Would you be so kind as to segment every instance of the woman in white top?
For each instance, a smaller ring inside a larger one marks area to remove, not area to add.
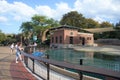
[[[14,43],[12,43],[10,47],[11,51],[11,54],[13,54],[14,48]]]
[[[17,43],[16,47],[15,45],[16,51],[16,63],[18,63],[18,59],[20,59],[21,62],[22,60],[22,58],[20,53],[22,53],[20,51],[24,48],[21,47],[21,43]]]

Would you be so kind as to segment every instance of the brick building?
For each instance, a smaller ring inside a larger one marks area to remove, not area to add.
[[[93,45],[94,43],[94,39],[93,34],[90,33],[78,32],[79,29],[75,27],[65,26],[61,26],[59,27],[58,27],[50,29],[51,33],[50,38],[51,42],[50,40],[50,46],[60,47],[74,45]]]

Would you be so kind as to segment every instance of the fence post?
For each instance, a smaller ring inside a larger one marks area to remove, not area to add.
[[[79,71],[79,75],[80,79],[81,80],[83,79],[83,75],[81,71]],[[83,59],[80,59],[80,65],[83,65]]]
[[[23,58],[25,66],[28,67],[28,57],[26,56],[24,56],[24,60]]]
[[[34,68],[35,70],[34,65],[34,61],[36,60],[32,59],[33,63],[33,74],[34,72]]]
[[[50,67],[49,63],[47,63],[47,80],[49,80],[49,73]],[[49,59],[49,55],[47,53],[47,59]]]

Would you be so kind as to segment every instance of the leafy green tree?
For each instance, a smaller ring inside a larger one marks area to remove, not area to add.
[[[43,42],[46,38],[45,39],[46,33],[49,29],[49,28],[53,27],[57,27],[59,25],[57,20],[56,22],[54,19],[50,18],[50,19],[45,16],[35,15],[31,18],[31,21],[29,22],[23,22],[20,28],[22,30],[23,34],[22,36],[25,38],[26,36],[28,40],[33,40],[33,36],[37,36],[38,41],[42,41]]]
[[[20,25],[20,30],[22,30],[23,34],[26,39],[30,39],[32,34],[33,34],[33,23],[31,22],[23,22],[21,26]]]
[[[68,13],[63,15],[62,19],[60,20],[60,24],[63,25],[68,25],[77,27],[82,28],[86,27],[85,26],[85,17],[83,17],[83,15],[78,13],[77,11],[72,11]]]
[[[89,18],[87,19],[86,20],[86,28],[96,28],[100,27],[100,26],[99,22],[96,21],[90,18]]]
[[[2,42],[6,39],[6,35],[3,33],[2,32],[0,29],[0,44],[2,44]]]
[[[32,35],[37,34],[41,42],[42,40],[42,42],[45,41],[46,37],[46,32],[52,27],[57,27],[59,25],[58,22],[51,18],[50,19],[44,16],[36,15],[35,14],[32,18],[32,20],[34,27],[34,34]]]
[[[109,27],[113,27],[113,24],[112,24],[108,22],[102,22],[100,25],[101,28]]]
[[[16,42],[17,40],[16,35],[14,34],[6,34],[2,33],[3,36],[5,37],[0,37],[4,39],[1,41],[1,44],[6,46],[7,44],[7,46],[11,44]],[[1,36],[1,35],[0,34],[0,36]]]

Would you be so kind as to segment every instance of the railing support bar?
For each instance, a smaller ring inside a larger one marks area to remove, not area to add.
[[[33,74],[34,72],[34,68],[35,70],[34,66],[34,62],[35,60],[33,58],[32,62],[33,60]]]
[[[83,78],[83,74],[80,70],[79,73],[80,80],[84,79]],[[83,65],[83,59],[80,59],[80,65]]]
[[[47,80],[49,80],[49,73],[50,67],[49,63],[47,63]],[[47,59],[49,59],[49,55],[47,55]]]

